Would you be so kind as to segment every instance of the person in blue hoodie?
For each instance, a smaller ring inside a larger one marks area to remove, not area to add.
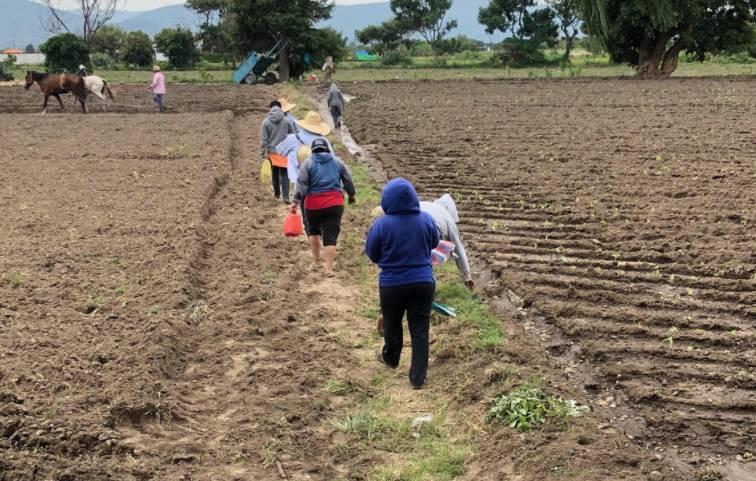
[[[349,204],[354,204],[356,192],[351,173],[347,166],[331,152],[330,142],[323,138],[316,138],[311,145],[312,155],[303,164],[300,170],[292,209],[296,209],[297,205],[303,200],[306,219],[307,234],[309,238],[312,256],[317,266],[320,262],[321,240],[324,248],[326,273],[332,277],[341,222],[344,211],[344,191],[348,196]]]
[[[439,231],[432,217],[420,210],[420,203],[414,187],[407,179],[398,178],[388,182],[383,191],[381,205],[385,214],[374,222],[367,236],[365,251],[370,260],[381,267],[379,280],[380,302],[384,318],[384,346],[376,355],[377,361],[393,369],[398,367],[403,345],[402,321],[406,312],[411,337],[412,355],[409,379],[414,388],[419,389],[424,385],[428,369],[430,313],[435,291],[435,280],[432,269],[431,252],[440,242]]]

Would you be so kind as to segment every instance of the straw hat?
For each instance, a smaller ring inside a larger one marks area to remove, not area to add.
[[[282,98],[278,100],[281,104],[281,108],[283,112],[289,112],[293,110],[297,107],[297,105],[289,102],[287,98]]]
[[[161,70],[160,66],[156,65],[154,67],[153,65],[152,71],[155,72],[159,71]]]
[[[312,155],[312,151],[310,147],[306,145],[301,145],[303,146],[300,146],[297,152],[297,158],[298,162],[300,165],[308,158]]]
[[[310,132],[324,136],[330,134],[331,130],[330,126],[324,122],[323,122],[321,117],[316,111],[308,111],[303,120],[297,121],[297,124],[304,129]]]

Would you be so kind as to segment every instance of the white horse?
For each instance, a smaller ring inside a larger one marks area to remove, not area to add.
[[[93,75],[89,75],[83,78],[87,93],[93,94],[99,98],[108,105],[109,102],[105,95],[112,101],[114,100],[114,96],[107,81],[99,76]],[[75,102],[76,98],[74,97],[73,101]]]

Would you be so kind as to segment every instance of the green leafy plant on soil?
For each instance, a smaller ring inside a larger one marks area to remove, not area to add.
[[[331,379],[326,382],[326,391],[333,395],[338,396],[342,396],[346,394],[352,390],[352,387],[349,382],[340,380]]]
[[[10,281],[10,285],[12,289],[17,289],[21,287],[23,283],[23,278],[22,276],[18,271],[11,276]]]
[[[538,425],[550,422],[558,424],[567,424],[570,418],[580,416],[589,410],[588,406],[582,406],[573,400],[565,400],[559,397],[546,395],[540,388],[524,385],[516,388],[507,394],[502,394],[495,399],[487,415],[487,422],[506,422],[508,426],[524,432],[530,431]]]

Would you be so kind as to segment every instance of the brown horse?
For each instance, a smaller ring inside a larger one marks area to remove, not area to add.
[[[51,74],[32,71],[27,71],[26,78],[25,89],[28,90],[36,81],[44,95],[43,109],[42,114],[46,114],[48,100],[50,96],[54,96],[58,101],[62,110],[66,111],[59,94],[72,93],[81,104],[82,112],[87,113],[86,101],[87,91],[83,78],[77,75],[67,74]]]

